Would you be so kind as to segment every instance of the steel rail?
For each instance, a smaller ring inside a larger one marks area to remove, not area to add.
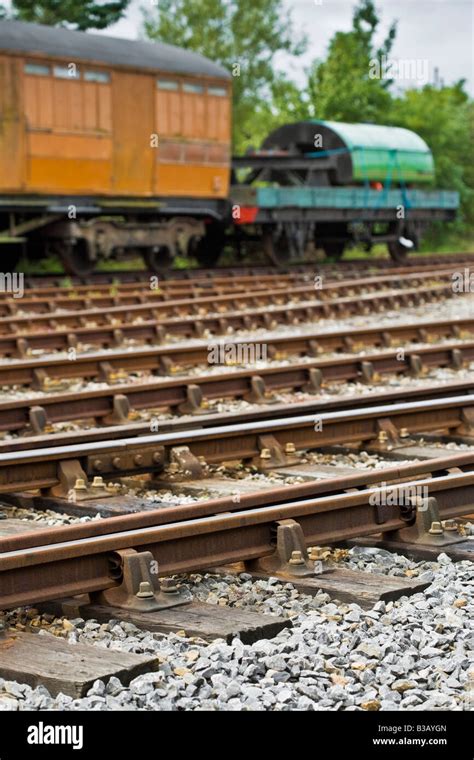
[[[323,412],[360,408],[371,405],[392,403],[415,400],[434,400],[438,398],[447,398],[472,392],[472,381],[465,381],[433,386],[407,388],[361,396],[347,396],[288,404],[269,404],[257,409],[229,414],[225,413],[208,413],[159,421],[159,432],[168,432],[179,430],[202,429],[228,424],[230,418],[234,424],[282,418],[296,414],[319,414]],[[83,443],[147,435],[150,431],[150,422],[129,422],[121,424],[105,425],[99,427],[63,432],[26,435],[17,438],[0,441],[0,453],[66,445],[70,444],[79,445]]]
[[[236,460],[258,460],[263,448],[274,447],[284,451],[289,442],[298,450],[350,442],[376,443],[381,429],[381,421],[392,426],[395,431],[404,429],[409,432],[458,431],[467,428],[468,435],[471,429],[469,413],[474,405],[474,396],[461,396],[442,400],[432,400],[323,413],[274,420],[224,426],[202,430],[187,430],[108,441],[4,453],[0,454],[0,492],[50,488],[61,484],[60,463],[75,460],[87,476],[106,475],[160,471],[169,459],[171,449],[186,446],[195,457],[203,457],[210,464]]]
[[[74,347],[76,340],[73,333],[77,328],[106,326],[121,329],[124,324],[147,320],[158,321],[156,331],[159,339],[168,333],[184,337],[200,337],[208,332],[225,334],[237,329],[273,328],[279,324],[294,324],[332,318],[342,318],[373,313],[389,309],[395,310],[453,297],[455,293],[450,283],[438,285],[425,285],[421,288],[395,290],[374,294],[351,296],[329,300],[314,299],[295,303],[287,301],[281,291],[275,299],[286,303],[272,306],[254,305],[250,303],[255,296],[243,296],[233,297],[238,311],[220,311],[217,307],[213,313],[202,313],[202,309],[196,308],[196,314],[182,313],[179,307],[174,308],[174,317],[164,317],[157,303],[126,307],[116,307],[106,310],[93,310],[46,315],[24,315],[0,319],[0,338],[5,335],[19,339],[23,331],[38,331],[46,328],[54,331],[64,329],[70,333],[69,343]],[[196,303],[188,301],[188,309],[192,310]]]
[[[91,315],[107,308],[111,314],[124,309],[138,310],[152,307],[159,316],[168,317],[176,314],[185,315],[192,315],[226,311],[256,305],[261,307],[279,305],[292,300],[329,301],[347,293],[353,296],[387,289],[396,290],[408,286],[422,287],[427,284],[451,281],[456,267],[454,266],[434,272],[409,273],[404,275],[386,275],[338,281],[321,282],[321,287],[316,287],[314,282],[297,285],[293,284],[289,290],[283,288],[263,289],[211,296],[207,295],[194,298],[162,300],[165,296],[152,288],[144,289],[140,295],[105,295],[94,298],[73,298],[65,297],[38,299],[23,298],[0,301],[0,323],[16,318],[18,311],[29,311],[41,317],[63,316],[63,312],[69,313],[82,312]],[[23,319],[20,312],[17,319]]]
[[[327,351],[352,351],[371,346],[391,347],[398,341],[411,342],[430,342],[434,340],[449,338],[465,338],[474,335],[474,317],[469,317],[379,326],[321,332],[317,330],[300,334],[276,334],[238,339],[221,333],[220,337],[230,349],[237,345],[254,346],[265,344],[268,358],[284,358],[289,355],[314,355]],[[26,359],[36,350],[60,351],[75,347],[78,353],[86,345],[96,345],[102,348],[121,348],[132,342],[152,345],[155,352],[169,357],[175,364],[190,365],[207,360],[209,339],[199,344],[174,343],[164,344],[166,333],[172,333],[176,322],[169,323],[165,329],[162,320],[154,320],[132,324],[121,324],[119,328],[113,326],[87,327],[76,328],[73,334],[67,330],[25,332],[0,336],[0,355],[12,357],[20,356]],[[202,336],[202,325],[198,322],[193,322],[195,334]]]
[[[419,400],[435,400],[473,393],[473,384],[471,380],[465,380],[436,385],[405,387],[389,391],[375,392],[362,396],[339,396],[327,399],[316,396],[314,400],[289,404],[276,403],[262,404],[260,408],[232,413],[214,413],[209,411],[204,414],[187,415],[159,421],[159,432],[169,432],[177,430],[204,429],[229,424],[229,419],[235,424],[277,419],[295,415],[314,414],[345,409],[356,409],[376,405]],[[150,431],[150,422],[130,422],[108,425],[104,424],[99,427],[56,433],[48,432],[22,436],[12,439],[0,440],[0,453],[35,449],[73,444],[77,446],[87,442],[116,440],[121,438],[148,435]]]
[[[298,520],[306,546],[350,539],[359,536],[391,531],[405,527],[407,523],[397,505],[386,505],[380,510],[375,502],[381,502],[385,488],[368,488],[362,491],[335,494],[277,505],[267,501],[265,506],[237,510],[226,514],[209,514],[201,517],[75,540],[69,540],[10,551],[0,551],[0,609],[105,589],[121,584],[121,578],[116,571],[111,573],[111,563],[119,550],[130,549],[149,552],[158,563],[160,576],[193,571],[207,567],[271,556],[275,549],[275,527],[281,520]],[[474,473],[468,472],[402,483],[402,489],[422,488],[437,499],[440,519],[448,519],[468,513],[474,508]]]
[[[294,275],[314,273],[315,269],[330,270],[336,273],[352,272],[356,275],[362,271],[385,269],[392,271],[398,271],[397,263],[389,258],[368,258],[364,259],[343,260],[339,262],[317,261],[291,265],[276,270],[275,266],[267,265],[251,266],[247,265],[217,266],[211,269],[196,268],[172,269],[159,275],[161,281],[207,280],[221,277],[222,279],[264,276],[284,274]],[[138,283],[145,277],[153,276],[153,272],[144,269],[134,270],[95,271],[84,277],[61,274],[38,273],[24,276],[26,288],[37,287],[52,287],[56,289],[63,286],[65,280],[75,285],[90,287],[93,284],[116,284],[117,280],[123,283]],[[408,257],[402,268],[412,270],[422,266],[441,266],[447,263],[470,263],[474,257],[473,253],[451,253],[443,255],[412,255]]]
[[[203,295],[233,293],[246,290],[250,285],[254,290],[257,283],[260,288],[264,285],[276,288],[286,288],[290,285],[313,281],[318,273],[335,280],[345,277],[359,277],[363,274],[374,274],[371,270],[376,268],[369,265],[360,267],[334,268],[328,265],[315,264],[302,271],[288,272],[257,273],[253,275],[218,276],[217,272],[206,277],[201,276],[176,279],[167,279],[159,278],[159,291],[165,296],[182,297],[192,297]],[[69,278],[59,279],[55,286],[38,286],[27,278],[25,285],[28,299],[44,299],[47,295],[58,299],[58,289],[63,300],[80,297],[92,299],[104,295],[114,296],[118,294],[143,296],[144,288],[150,286],[151,278],[158,276],[146,271],[136,273],[137,279],[130,282],[93,282],[85,284],[69,285]],[[390,275],[407,274],[415,272],[429,272],[433,274],[438,270],[457,265],[450,260],[440,263],[426,264],[414,266],[390,267]],[[11,294],[5,289],[0,292],[0,301],[11,298]]]
[[[39,398],[18,398],[12,401],[0,402],[0,431],[20,431],[32,422],[32,409],[36,409],[36,418],[40,410],[44,421],[42,427],[54,423],[91,417],[101,420],[115,414],[116,422],[125,421],[128,411],[159,408],[176,409],[186,414],[199,412],[206,401],[224,398],[242,398],[258,403],[269,402],[272,393],[291,389],[317,393],[321,385],[351,381],[376,382],[382,374],[405,374],[420,375],[429,368],[448,367],[459,368],[474,361],[474,341],[405,349],[401,354],[399,349],[357,356],[334,357],[261,368],[232,369],[217,373],[164,378],[154,382],[115,384],[106,389],[51,393]],[[34,382],[39,364],[47,370],[49,378],[100,378],[104,357],[100,354],[83,356],[74,361],[52,359],[48,362],[19,362],[16,368],[0,366],[0,385]],[[139,370],[161,371],[160,354],[149,351],[136,353],[107,354],[107,363],[117,374]],[[116,407],[117,403],[126,404],[121,413]],[[194,388],[200,390],[197,399]],[[258,386],[253,385],[258,377]]]
[[[371,487],[384,487],[388,490],[399,486],[402,492],[404,483],[429,478],[437,479],[450,473],[474,472],[474,453],[470,451],[447,455],[427,460],[417,461],[376,470],[354,471],[345,475],[309,481],[241,494],[238,503],[229,495],[209,500],[163,508],[119,515],[97,521],[50,527],[38,530],[0,537],[0,554],[48,544],[55,544],[70,540],[79,540],[126,531],[232,512],[240,512],[253,508],[268,505],[284,505],[289,502],[323,496],[328,496]]]

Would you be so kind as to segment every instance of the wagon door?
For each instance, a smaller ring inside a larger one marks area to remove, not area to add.
[[[154,115],[154,78],[147,75],[113,72],[113,122],[114,128],[113,169],[112,189],[114,193],[122,195],[151,195],[153,185],[154,148],[152,140]]]

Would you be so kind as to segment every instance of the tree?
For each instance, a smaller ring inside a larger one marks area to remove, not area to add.
[[[285,80],[283,74],[276,68],[275,57],[278,52],[298,56],[305,50],[306,38],[295,39],[291,22],[282,0],[160,0],[156,9],[144,13],[144,30],[150,39],[173,44],[196,51],[223,65],[233,75],[233,107],[234,141],[237,150],[241,150],[250,143],[258,144],[260,137],[268,132],[268,126],[256,122],[255,115],[259,107],[266,111],[266,104],[271,103],[274,89]]]
[[[112,0],[108,2],[97,2],[93,0],[48,0],[12,0],[12,8],[11,17],[17,20],[55,26],[65,26],[82,31],[89,29],[103,29],[118,21],[124,14],[130,0]]]
[[[352,122],[356,121],[382,121],[391,100],[389,90],[391,79],[371,78],[371,62],[381,59],[390,53],[396,34],[396,23],[392,24],[385,39],[379,48],[375,48],[374,39],[379,23],[373,0],[361,0],[354,12],[351,32],[337,32],[330,42],[326,60],[315,62],[309,74],[308,91],[314,114],[318,118]]]
[[[465,80],[461,80],[452,85],[439,88],[432,85],[426,85],[421,89],[412,89],[405,91],[401,97],[394,98],[386,118],[389,123],[410,129],[418,133],[428,144],[433,154],[435,165],[435,183],[437,187],[457,190],[461,196],[462,220],[468,223],[474,223],[474,171],[472,161],[474,150],[474,105],[465,90]]]

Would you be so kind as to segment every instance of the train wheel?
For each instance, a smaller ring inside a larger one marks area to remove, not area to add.
[[[342,241],[330,241],[323,244],[323,249],[327,257],[334,258],[332,259],[338,260],[342,259],[344,253],[345,247],[345,243]]]
[[[206,234],[202,239],[193,239],[190,243],[189,250],[189,254],[193,256],[202,267],[207,268],[211,268],[216,265],[221,255],[224,246],[225,240],[224,228],[220,225],[216,224],[212,224],[207,227]]]
[[[4,273],[9,272],[14,272],[16,269],[21,257],[22,249],[20,245],[16,244],[6,244],[1,246],[0,247],[0,268]]]
[[[173,260],[170,250],[167,246],[158,246],[160,247],[147,248],[143,254],[144,261],[148,269],[158,274],[165,274],[171,267]]]
[[[265,255],[270,261],[274,265],[278,267],[286,267],[291,259],[291,251],[285,234],[276,239],[273,230],[271,229],[264,228],[262,234],[262,239],[263,251]]]
[[[92,273],[95,267],[95,262],[90,256],[89,245],[85,239],[80,239],[73,243],[65,243],[61,245],[60,256],[64,270],[68,274],[81,277],[85,277]]]
[[[402,263],[406,261],[408,255],[409,249],[401,244],[399,240],[389,241],[387,245],[389,253],[392,260],[398,263]]]

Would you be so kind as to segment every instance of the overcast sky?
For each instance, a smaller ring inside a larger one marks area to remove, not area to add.
[[[448,84],[460,78],[467,79],[469,92],[474,96],[474,12],[474,0],[380,0],[376,3],[382,23],[380,40],[393,19],[398,19],[398,34],[390,58],[418,61],[419,73],[427,67],[429,80],[433,82],[434,68],[438,67],[440,77]],[[346,31],[350,29],[354,0],[284,0],[292,15],[296,31],[304,31],[309,37],[308,53],[298,59],[289,61],[285,56],[277,61],[295,81],[304,82],[304,70],[313,59],[324,56],[328,42],[336,30]],[[126,18],[108,29],[105,33],[132,38],[138,37],[141,29],[141,7],[151,7],[154,0],[132,0]],[[400,80],[399,86],[416,86],[417,82]]]
[[[445,85],[462,78],[466,79],[468,92],[474,97],[474,0],[377,0],[376,5],[382,22],[378,37],[381,41],[392,20],[398,20],[398,33],[390,58],[396,61],[413,61],[418,67],[418,77],[398,80],[397,87],[416,86],[423,82],[426,69],[428,81],[433,81],[436,67]],[[305,70],[313,60],[324,56],[330,39],[336,31],[348,31],[351,26],[352,11],[357,0],[283,0],[291,14],[296,32],[305,32],[309,39],[308,51],[304,55],[296,59],[280,56],[275,63],[283,69],[297,82],[303,83],[305,79]],[[153,8],[160,0],[131,0],[126,17],[103,32],[110,35],[135,39],[141,36],[142,26],[141,8]],[[3,4],[10,6],[9,0],[3,0]]]

